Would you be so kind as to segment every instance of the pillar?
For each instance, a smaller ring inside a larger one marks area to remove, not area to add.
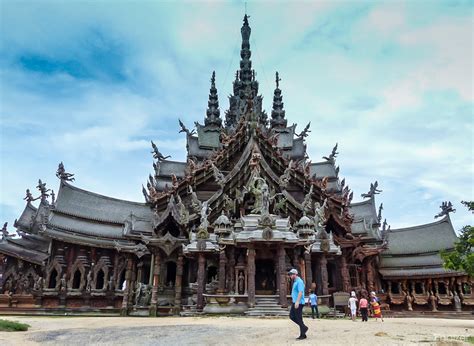
[[[149,315],[152,316],[156,316],[157,310],[158,293],[159,281],[160,272],[161,260],[161,255],[158,249],[157,252],[154,256],[153,271],[153,280],[152,295],[150,305]]]
[[[278,260],[279,278],[280,276],[279,283],[279,302],[282,307],[286,307],[288,306],[287,295],[287,277],[285,261],[286,252],[284,247],[282,246],[278,248]]]
[[[199,253],[198,258],[198,264],[197,285],[197,309],[198,311],[202,311],[204,306],[204,298],[203,296],[206,283],[205,280],[205,267],[206,261],[205,256],[203,253]]]
[[[375,291],[374,275],[373,260],[374,259],[367,259],[365,264],[366,270],[367,290],[370,291]]]
[[[312,269],[311,254],[309,251],[305,251],[305,255],[304,253],[305,259],[305,266],[306,282],[305,286],[306,294],[310,294],[309,293],[311,289],[311,285],[313,280],[312,275]]]
[[[348,292],[349,292],[351,287],[350,280],[349,272],[347,264],[347,260],[345,256],[343,254],[340,259],[341,269],[341,275],[342,279],[343,291]]]
[[[236,248],[232,247],[229,250],[228,271],[227,270],[228,276],[228,285],[227,287],[231,294],[232,293],[237,292],[237,290],[234,291],[235,283],[239,282],[236,279],[234,283],[235,271],[235,249]]]
[[[252,248],[249,248],[247,252],[247,271],[248,275],[247,279],[248,285],[248,301],[249,307],[254,307],[255,305],[255,277],[256,271],[255,262],[256,250]]]
[[[328,285],[328,278],[327,263],[327,259],[324,253],[322,256],[320,260],[320,267],[322,283],[322,293],[323,295],[327,295],[329,294]]]
[[[178,314],[181,309],[182,286],[183,269],[184,265],[184,260],[182,255],[181,254],[178,256],[176,273],[175,286],[175,305],[176,313]]]
[[[225,249],[224,249],[220,251],[219,260],[219,265],[218,286],[218,291],[217,291],[220,295],[225,293],[226,273],[226,269],[227,259]]]
[[[123,297],[121,311],[121,316],[127,316],[128,312],[128,305],[129,297],[131,289],[132,281],[132,272],[133,262],[131,256],[128,256],[127,260],[127,264],[125,277],[126,283],[125,291],[123,293]]]

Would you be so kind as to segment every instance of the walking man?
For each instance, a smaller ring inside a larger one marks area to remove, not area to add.
[[[305,303],[304,293],[305,287],[303,280],[298,276],[298,271],[295,269],[291,269],[288,274],[293,281],[292,292],[292,304],[290,312],[290,319],[299,326],[300,330],[300,335],[297,340],[307,339],[306,333],[308,328],[303,322],[303,318],[302,314]]]

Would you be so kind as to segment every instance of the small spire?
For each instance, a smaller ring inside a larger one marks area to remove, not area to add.
[[[284,104],[282,101],[281,89],[279,87],[279,83],[281,80],[277,71],[275,80],[276,82],[276,87],[274,91],[273,106],[271,116],[272,117],[271,122],[271,127],[274,128],[276,127],[283,128],[287,127],[287,121],[285,118],[285,112],[283,108]]]
[[[218,99],[217,90],[215,84],[215,71],[213,71],[211,79],[211,85],[208,104],[208,108],[206,114],[207,116],[205,120],[205,126],[215,125],[220,128],[222,124],[222,120],[220,117],[220,112]]]

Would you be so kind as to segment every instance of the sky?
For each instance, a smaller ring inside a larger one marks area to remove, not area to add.
[[[10,231],[25,206],[23,199],[27,188],[34,190],[39,178],[56,192],[60,182],[55,176],[58,163],[63,161],[67,171],[76,175],[75,186],[112,197],[144,202],[141,186],[153,170],[150,140],[154,141],[164,155],[172,155],[172,160],[186,160],[185,135],[179,132],[178,117],[191,129],[195,121],[203,122],[207,105],[211,74],[215,69],[221,116],[227,108],[235,72],[239,68],[240,32],[246,5],[241,1],[173,2],[141,1],[15,1],[0,1],[0,74],[0,222],[9,222]],[[375,201],[384,205],[383,216],[393,229],[433,222],[442,201],[450,200],[458,211],[450,216],[456,229],[473,222],[473,217],[459,201],[474,199],[473,126],[473,46],[474,18],[472,1],[248,1],[246,7],[250,16],[252,61],[264,100],[264,108],[270,115],[275,75],[278,70],[288,124],[297,123],[300,131],[311,120],[311,132],[307,139],[308,153],[313,163],[330,153],[336,142],[339,146],[338,165],[357,202],[376,179],[382,192]]]

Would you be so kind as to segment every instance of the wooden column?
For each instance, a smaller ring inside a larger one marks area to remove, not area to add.
[[[127,259],[127,264],[125,277],[126,283],[125,291],[123,293],[123,297],[121,311],[121,316],[127,316],[128,312],[128,303],[131,290],[132,283],[132,279],[133,261],[131,257],[131,255],[129,255]]]
[[[275,273],[276,283],[276,288],[275,286],[276,291],[276,295],[280,296],[279,295],[280,289],[280,284],[281,274],[279,260],[279,249],[278,249],[275,257],[274,258]]]
[[[341,269],[341,275],[342,279],[343,291],[348,292],[349,292],[351,288],[349,272],[346,258],[343,253],[340,259]]]
[[[156,254],[154,255],[153,272],[153,280],[152,295],[150,305],[149,315],[155,317],[157,312],[158,291],[161,261],[161,257],[160,250],[157,250]]]
[[[234,290],[235,285],[238,281],[236,280],[234,283],[235,271],[235,248],[231,247],[229,250],[228,271],[227,269],[228,277],[228,283],[227,287],[231,294],[232,293],[236,292],[239,290]]]
[[[197,309],[198,311],[202,311],[204,306],[204,298],[203,296],[205,288],[206,283],[205,280],[205,269],[206,259],[204,254],[203,253],[199,253],[198,258],[198,264],[197,285]]]
[[[287,297],[287,277],[285,261],[286,252],[284,247],[282,246],[278,248],[278,260],[279,278],[280,276],[279,283],[279,302],[282,307],[286,307],[288,306]]]
[[[305,269],[306,279],[305,288],[306,294],[310,294],[309,293],[311,289],[311,285],[313,280],[312,272],[312,269],[311,254],[309,251],[305,251],[305,255],[304,253],[305,259]]]
[[[225,249],[224,249],[220,251],[219,261],[219,265],[218,286],[218,291],[217,291],[220,295],[225,293],[226,273],[226,269],[227,259]]]
[[[248,283],[248,303],[249,307],[254,307],[255,305],[255,277],[256,271],[255,262],[256,250],[252,248],[249,248],[247,252],[247,271],[248,275],[247,279]]]
[[[375,282],[374,271],[373,258],[368,258],[365,265],[366,269],[367,277],[366,276],[367,284],[367,290],[370,291],[368,292],[375,291]]]
[[[327,263],[327,259],[324,253],[322,256],[320,260],[320,267],[322,282],[322,293],[323,295],[327,295],[329,294],[328,285],[328,278]]]
[[[178,257],[175,284],[175,306],[176,312],[178,315],[181,309],[182,287],[182,282],[183,272],[184,262],[183,255],[180,254]]]

